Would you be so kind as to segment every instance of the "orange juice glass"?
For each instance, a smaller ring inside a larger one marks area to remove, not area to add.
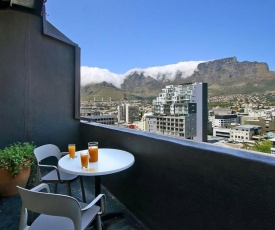
[[[68,146],[69,158],[71,159],[75,158],[75,144],[69,144]]]
[[[81,152],[80,157],[81,161],[81,165],[83,169],[89,168],[88,167],[89,161],[89,153],[87,152]]]
[[[89,142],[88,144],[89,158],[89,162],[97,162],[98,160],[98,142]]]

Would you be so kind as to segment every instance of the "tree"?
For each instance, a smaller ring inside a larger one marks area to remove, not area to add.
[[[254,146],[253,144],[252,150],[265,153],[270,153],[271,149],[271,148],[273,145],[273,143],[272,142],[268,140],[266,140],[259,142],[260,141],[255,141]]]
[[[248,143],[243,142],[242,144],[243,144],[242,148],[248,150],[253,150],[258,152],[269,153],[271,152],[271,148],[273,145],[273,143],[272,142],[268,140],[263,140],[265,141],[255,141],[253,145],[254,146],[249,146]]]
[[[245,142],[241,143],[243,144],[242,148],[248,150],[249,149],[249,145]]]

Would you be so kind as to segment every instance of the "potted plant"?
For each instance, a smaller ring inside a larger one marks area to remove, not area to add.
[[[5,197],[14,195],[18,193],[16,186],[18,185],[22,187],[25,187],[29,179],[31,166],[35,164],[35,159],[34,152],[35,146],[33,143],[25,142],[19,142],[11,145],[5,148],[0,150],[0,197]]]

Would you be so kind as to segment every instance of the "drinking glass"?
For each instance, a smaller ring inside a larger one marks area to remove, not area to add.
[[[89,162],[97,162],[98,160],[98,142],[89,142],[88,144],[89,158]]]
[[[80,156],[81,160],[81,165],[83,169],[87,169],[88,168],[89,160],[89,156],[88,152],[84,151],[86,152],[81,152]]]
[[[71,159],[75,158],[75,144],[69,144],[68,146],[69,158]]]

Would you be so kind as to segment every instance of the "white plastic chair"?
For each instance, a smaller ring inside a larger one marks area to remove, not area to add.
[[[49,185],[43,183],[30,190],[22,188],[17,185],[22,201],[22,206],[19,230],[33,229],[44,230],[56,230],[68,230],[72,229],[77,230],[82,230],[88,227],[96,217],[96,229],[101,230],[102,228],[101,223],[101,219],[100,215],[104,213],[106,209],[106,198],[104,194],[99,195],[89,204],[78,202],[75,198],[65,195],[50,193]],[[28,218],[28,210],[40,214],[29,227],[27,224]],[[95,204],[100,201],[100,207]],[[47,190],[47,192],[40,192],[43,190]]]
[[[38,184],[38,182],[53,183],[55,186],[54,192],[57,193],[57,185],[60,183],[66,183],[67,187],[67,195],[71,196],[71,188],[70,183],[76,179],[78,178],[78,176],[72,174],[66,173],[60,170],[54,165],[44,165],[40,163],[43,160],[50,157],[56,157],[57,161],[64,155],[69,153],[67,152],[61,152],[59,148],[56,146],[52,144],[47,144],[42,146],[35,148],[34,152],[37,162],[37,167],[36,184]],[[86,201],[84,186],[82,177],[80,176],[81,189],[82,191],[83,202],[87,202]],[[41,169],[45,168],[52,170],[45,175],[41,176]]]

